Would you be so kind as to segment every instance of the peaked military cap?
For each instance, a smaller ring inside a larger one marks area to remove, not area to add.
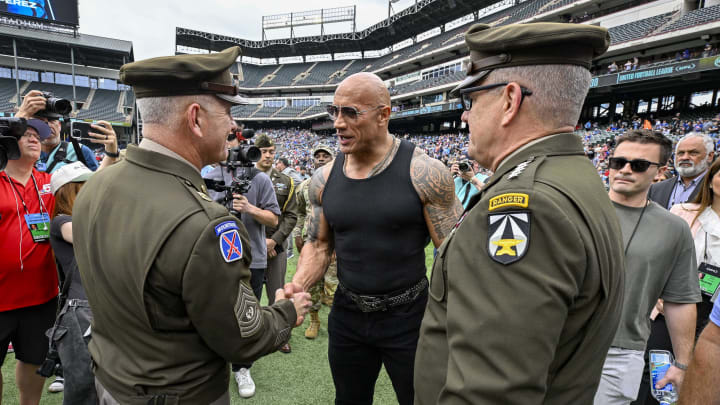
[[[494,69],[527,65],[560,64],[578,65],[590,69],[593,59],[605,53],[610,43],[610,37],[607,29],[591,25],[560,23],[530,23],[526,24],[517,24],[495,27],[485,24],[475,24],[465,33],[465,40],[470,52],[470,63],[467,69],[467,78],[451,91],[451,96],[457,96],[461,90],[479,81]]]
[[[255,142],[255,146],[259,148],[266,148],[271,147],[275,145],[274,143],[268,135],[264,134],[261,134],[256,137]]]
[[[137,98],[211,94],[234,104],[247,104],[247,100],[238,95],[238,90],[233,81],[230,66],[235,63],[240,53],[240,48],[236,46],[226,49],[219,53],[195,55],[182,55],[151,58],[123,65],[120,70],[120,80],[125,84],[132,86]]]

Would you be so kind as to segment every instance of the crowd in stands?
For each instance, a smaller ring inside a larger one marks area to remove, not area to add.
[[[578,134],[582,137],[586,152],[593,162],[605,184],[608,183],[608,170],[607,163],[615,138],[633,129],[651,129],[659,132],[676,142],[681,137],[691,132],[709,134],[716,142],[716,149],[720,150],[720,114],[714,116],[690,118],[677,115],[669,119],[633,117],[604,125],[590,121],[578,125]],[[297,129],[260,129],[256,133],[266,133],[278,144],[278,157],[286,158],[294,169],[308,177],[312,171],[312,159],[310,154],[315,144],[324,143],[337,151],[336,138],[319,135],[309,130]],[[468,134],[461,132],[438,134],[418,134],[402,133],[394,135],[411,141],[431,157],[440,160],[449,168],[456,163],[467,160]],[[492,173],[480,167],[479,172],[487,176]]]
[[[593,73],[596,74],[609,74],[627,71],[633,71],[639,69],[655,66],[657,64],[662,64],[680,62],[686,60],[716,56],[718,53],[717,47],[708,42],[705,46],[696,48],[687,48],[683,50],[679,50],[673,54],[672,53],[655,56],[649,58],[645,58],[641,60],[636,56],[629,58],[626,62],[618,61],[613,61],[604,69]]]
[[[583,139],[586,153],[591,159],[603,181],[607,186],[609,172],[608,159],[617,138],[630,130],[637,129],[650,129],[661,133],[673,141],[674,146],[681,137],[690,133],[699,133],[709,135],[715,141],[715,150],[720,150],[720,114],[706,117],[684,118],[679,113],[669,119],[662,119],[650,117],[644,119],[637,116],[617,122],[613,122],[603,126],[595,122],[588,121],[577,127],[577,132]],[[655,180],[660,181],[675,175],[673,162],[671,157],[667,170],[662,177]]]

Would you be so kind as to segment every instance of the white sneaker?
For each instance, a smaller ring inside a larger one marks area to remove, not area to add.
[[[48,386],[48,392],[54,393],[63,392],[64,388],[64,378],[60,377],[56,377],[55,381]]]
[[[238,389],[239,395],[243,398],[248,398],[252,397],[255,393],[255,383],[251,377],[249,369],[242,368],[238,371],[234,372],[236,381],[238,385]]]

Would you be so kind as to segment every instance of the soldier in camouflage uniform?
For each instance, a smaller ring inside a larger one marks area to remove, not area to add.
[[[320,326],[320,322],[318,313],[322,303],[331,306],[333,297],[338,284],[336,261],[334,257],[323,279],[314,284],[309,291],[311,295],[312,305],[309,311],[311,316],[311,323],[305,333],[305,337],[309,339],[315,339],[318,334]],[[300,184],[297,190],[296,195],[298,211],[298,219],[293,234],[299,252],[302,248],[305,241],[305,220],[311,207],[309,203],[308,190],[310,179],[307,179]],[[334,154],[331,148],[325,145],[319,144],[313,151],[313,155],[315,170],[323,166],[333,159]]]

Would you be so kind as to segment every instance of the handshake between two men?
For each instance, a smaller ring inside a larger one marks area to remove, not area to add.
[[[291,283],[287,283],[284,289],[277,289],[275,293],[275,302],[285,299],[288,299],[293,302],[297,315],[295,327],[300,326],[304,321],[305,316],[312,304],[310,294],[302,290],[299,286],[296,288],[288,287],[295,285]]]

